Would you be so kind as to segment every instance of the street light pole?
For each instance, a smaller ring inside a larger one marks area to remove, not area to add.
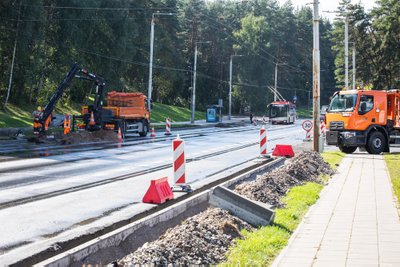
[[[318,4],[318,0],[314,0],[313,3],[314,8],[313,21],[313,126],[314,124],[313,132],[314,136],[313,141],[313,151],[320,152],[319,145],[319,139],[320,135],[319,130],[319,117],[320,95],[320,62],[319,39],[319,19]]]
[[[153,13],[152,16],[151,22],[150,41],[150,50],[149,69],[148,89],[148,95],[147,102],[148,110],[151,111],[151,106],[152,88],[152,77],[153,59],[154,39],[154,20],[156,15],[160,16],[161,15],[174,15],[174,13]]]
[[[195,118],[195,106],[196,88],[196,84],[197,66],[197,55],[198,53],[197,44],[204,43],[210,43],[210,41],[205,41],[207,42],[196,42],[195,45],[194,61],[193,76],[193,80],[192,97],[191,116],[191,124],[194,124]]]
[[[277,72],[278,63],[275,63],[275,81],[274,88],[275,86],[274,99],[274,103],[277,99],[277,93],[276,95],[277,89],[277,80],[278,70]]]
[[[353,90],[357,89],[356,88],[356,53],[355,44],[353,41],[352,62],[353,60]]]
[[[197,41],[195,44],[194,62],[193,82],[192,95],[192,101],[191,118],[191,123],[194,124],[195,118],[195,98],[196,84],[197,60]]]
[[[231,55],[230,59],[229,74],[230,72],[229,88],[229,105],[228,120],[231,120],[231,102],[232,86],[232,70],[233,66],[231,65],[233,65],[232,60],[233,62],[233,55]]]
[[[345,21],[345,89],[348,90],[348,17],[346,14]]]
[[[151,22],[150,41],[150,51],[149,70],[148,89],[148,93],[147,104],[148,110],[151,111],[151,105],[152,87],[152,74],[153,56],[154,37],[154,15],[153,13]]]
[[[229,74],[230,72],[229,78],[230,76],[229,83],[229,109],[228,120],[231,120],[231,115],[232,97],[232,81],[233,63],[233,58],[236,57],[240,57],[243,55],[231,55],[230,59]]]

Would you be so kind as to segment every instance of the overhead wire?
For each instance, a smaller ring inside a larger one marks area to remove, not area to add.
[[[131,10],[157,10],[176,9],[167,7],[147,8],[95,8],[83,7],[53,6],[27,5],[22,6],[33,6],[46,8],[61,9],[91,10],[109,10],[113,11],[118,10],[124,11]],[[85,50],[77,49],[84,53],[90,54],[109,59],[136,65],[146,67],[150,64],[137,61],[123,59],[111,56],[101,55],[103,54]],[[252,55],[255,55],[266,60],[271,63],[275,63],[272,61],[278,59],[273,55],[261,48],[260,49],[261,51],[270,56],[273,60],[266,57],[255,51],[247,45],[245,43],[241,42],[241,45],[247,48]],[[157,65],[153,65],[154,68],[159,69],[173,71],[184,72],[188,72],[192,73],[193,71],[189,69],[185,69],[169,67]],[[223,33],[227,36],[234,42],[240,42],[239,40],[227,32],[228,31],[221,30],[219,26],[214,24],[207,24],[207,26],[211,27]],[[234,30],[230,25],[227,25],[205,14],[200,13],[200,15],[224,27]],[[201,77],[219,82],[220,83],[228,84],[228,81],[219,79],[199,72],[198,75]],[[59,18],[57,19],[53,19],[51,20],[70,21],[95,21],[104,20],[104,18],[94,19],[65,19]],[[126,17],[115,19],[106,19],[109,20],[135,20],[139,19],[148,20],[148,17],[144,17],[140,18],[136,17],[132,18]],[[243,86],[264,88],[265,86],[254,85],[252,84],[240,83],[242,84],[236,84],[234,85]],[[19,21],[35,21],[46,22],[49,20],[34,20],[36,19],[23,20],[23,19]],[[298,72],[306,72],[292,66],[288,66],[293,68]],[[17,21],[14,19],[0,17],[0,19],[7,20],[12,20]],[[186,18],[183,18],[189,21],[193,21]],[[199,23],[206,23],[200,20]],[[177,11],[183,14],[183,11]],[[285,87],[280,89],[286,89]]]

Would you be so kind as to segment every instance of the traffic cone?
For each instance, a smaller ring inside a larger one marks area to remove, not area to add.
[[[154,129],[154,125],[151,129],[151,133],[150,137],[153,138],[157,137],[156,136],[155,130]]]
[[[165,135],[169,136],[170,134],[171,136],[171,123],[169,118],[167,118],[166,121],[166,126]]]
[[[70,130],[71,122],[69,114],[66,114],[64,121],[64,135],[66,135],[70,133]]]
[[[118,137],[118,142],[121,143],[123,142],[123,140],[120,127],[118,128],[118,132],[117,139]]]
[[[91,114],[89,124],[90,126],[94,126],[96,124],[94,119],[94,115],[92,111]]]

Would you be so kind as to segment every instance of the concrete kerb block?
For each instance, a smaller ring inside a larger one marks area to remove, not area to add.
[[[221,186],[216,186],[213,190],[209,201],[211,205],[227,210],[239,218],[255,226],[265,226],[273,222],[275,214],[274,210],[267,204],[249,199],[225,187]]]

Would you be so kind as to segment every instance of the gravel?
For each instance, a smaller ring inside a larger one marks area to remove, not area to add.
[[[144,265],[167,266],[168,264],[179,265],[187,265],[191,264],[200,265],[206,265],[215,264],[224,261],[226,253],[236,238],[242,238],[240,231],[245,228],[250,231],[254,229],[252,226],[238,218],[231,215],[226,211],[216,208],[210,208],[203,212],[187,219],[177,226],[170,229],[156,241],[146,243],[140,248],[133,253],[125,257],[118,262],[118,266],[129,266]]]
[[[203,265],[215,265],[225,260],[226,251],[234,244],[236,238],[242,238],[240,231],[245,228],[250,231],[255,230],[252,226],[227,212],[218,208],[210,208],[205,211],[184,221],[179,225],[170,229],[157,240],[151,242],[145,243],[142,247],[117,262],[118,266],[139,266],[143,265],[152,266]],[[277,207],[282,206],[281,199],[291,187],[302,184],[308,181],[320,182],[318,176],[322,174],[333,175],[333,171],[318,153],[311,151],[305,151],[300,153],[295,157],[279,168],[273,171],[257,177],[254,181],[244,183],[236,186],[235,191],[252,199],[267,203]]]
[[[332,175],[334,172],[328,164],[323,159],[319,153],[312,151],[302,151],[295,157],[279,168],[273,171],[257,177],[254,181],[242,183],[234,188],[236,192],[249,198],[255,200],[270,204],[274,207],[282,207],[281,199],[291,187],[303,184],[308,181],[319,182],[318,176],[322,174]]]

